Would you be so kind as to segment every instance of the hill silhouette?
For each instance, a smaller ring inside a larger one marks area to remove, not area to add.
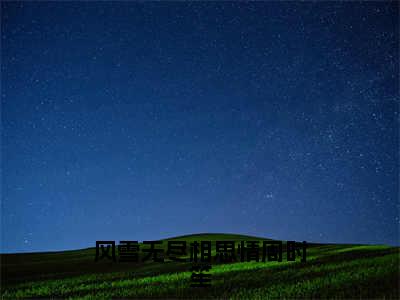
[[[399,248],[382,245],[364,245],[310,244],[307,249],[307,262],[303,263],[298,259],[293,262],[285,259],[281,262],[237,262],[225,264],[213,264],[211,269],[212,279],[211,287],[203,288],[190,288],[191,262],[178,262],[167,260],[161,263],[151,261],[132,263],[112,262],[104,259],[94,263],[96,248],[69,251],[51,252],[10,254],[1,254],[2,290],[2,299],[50,297],[61,298],[69,297],[74,298],[97,296],[108,298],[114,297],[123,298],[238,298],[242,299],[266,297],[279,298],[329,297],[342,298],[374,298],[397,299],[399,295],[398,279],[399,275]],[[212,255],[215,255],[215,241],[260,241],[269,239],[244,235],[215,233],[201,233],[165,238],[162,246],[165,250],[169,241],[183,240],[187,242],[187,249],[193,241],[212,241]]]

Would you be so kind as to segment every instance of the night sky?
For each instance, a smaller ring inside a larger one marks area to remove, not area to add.
[[[2,2],[1,22],[2,176],[2,252],[42,251],[93,247],[96,240],[151,240],[185,234],[207,232],[239,233],[285,240],[316,242],[399,244],[398,155],[399,102],[399,11],[397,2],[302,3],[298,2],[219,3],[205,2],[168,3],[112,2]]]

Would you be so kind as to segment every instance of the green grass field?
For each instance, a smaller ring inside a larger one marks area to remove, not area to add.
[[[102,299],[119,298],[220,298],[227,299],[313,298],[358,299],[399,299],[399,257],[400,251],[398,247],[367,245],[322,245],[312,244],[307,248],[307,262],[303,263],[298,259],[294,262],[287,262],[285,253],[282,262],[239,262],[227,264],[213,264],[210,272],[212,280],[211,286],[202,288],[190,287],[192,262],[182,263],[167,260],[163,263],[146,262],[140,263],[114,263],[107,261],[94,262],[95,254],[94,248],[80,250],[48,253],[1,254],[1,294],[3,299],[34,298]],[[225,234],[201,234],[174,238],[188,242],[199,241],[233,240],[237,242],[245,240],[267,240],[262,238]],[[165,249],[167,244],[164,240]]]

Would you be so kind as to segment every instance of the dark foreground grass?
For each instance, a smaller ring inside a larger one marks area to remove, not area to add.
[[[212,265],[212,286],[205,288],[190,288],[190,263],[178,263],[174,262],[129,264],[117,263],[112,264],[104,262],[94,263],[94,249],[53,253],[47,253],[2,255],[2,299],[38,298],[102,299],[121,298],[202,298],[257,299],[289,298],[382,299],[399,299],[399,248],[383,246],[335,245],[311,245],[307,252],[307,263],[295,262],[250,262]],[[232,235],[195,235],[178,238],[189,242],[205,240],[255,240],[259,238]]]

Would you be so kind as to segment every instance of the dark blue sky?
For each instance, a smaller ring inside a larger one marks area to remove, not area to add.
[[[380,243],[399,244],[398,163],[399,87],[399,44],[398,3],[340,3],[284,2],[232,3],[192,2],[188,3],[88,2],[1,2],[2,65],[2,252],[10,252],[70,249],[94,246],[96,240],[147,240],[198,232],[227,232],[248,234],[286,240],[350,243]]]

